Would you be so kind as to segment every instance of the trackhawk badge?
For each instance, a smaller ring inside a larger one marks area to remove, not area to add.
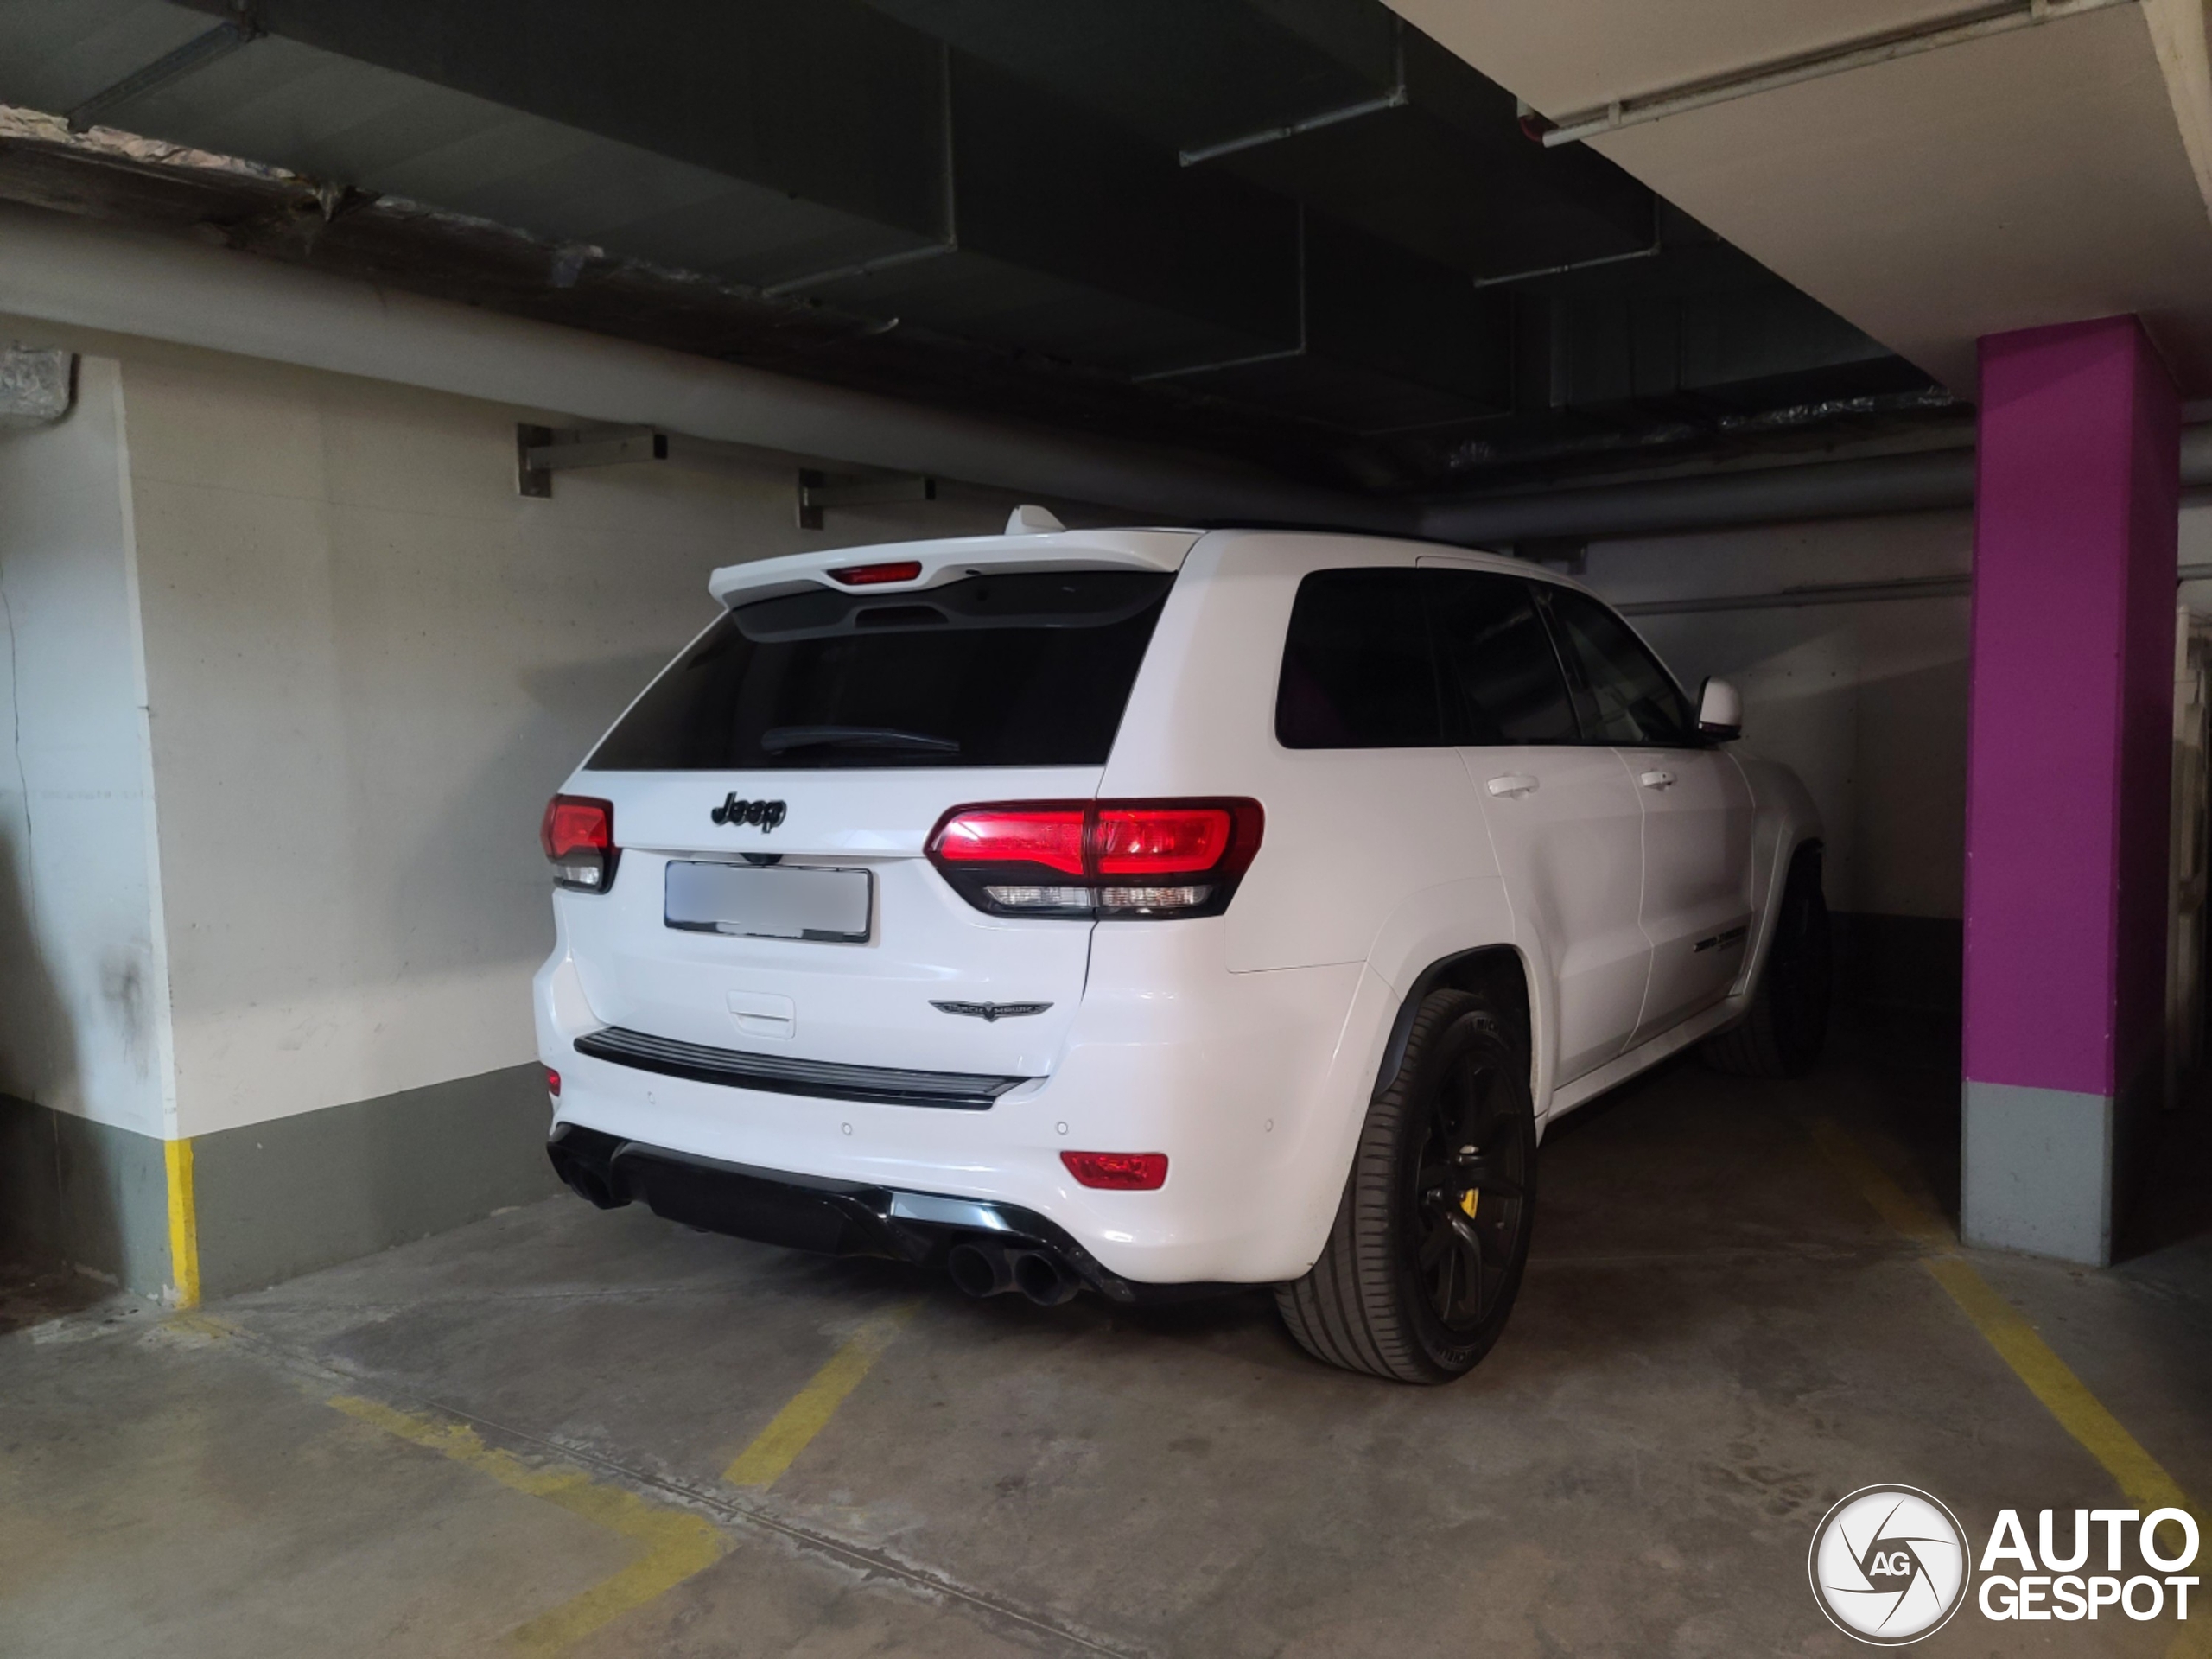
[[[986,1002],[932,1000],[931,1006],[947,1014],[980,1018],[988,1022],[995,1022],[1001,1018],[1029,1016],[1041,1014],[1053,1006],[1051,1002]]]
[[[777,828],[786,817],[786,803],[782,800],[741,800],[731,792],[722,804],[710,810],[710,819],[718,825],[758,825],[765,833]]]

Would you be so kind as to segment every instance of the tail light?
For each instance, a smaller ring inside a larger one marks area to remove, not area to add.
[[[1163,1187],[1168,1167],[1167,1154],[1154,1153],[1063,1152],[1062,1163],[1078,1183],[1085,1187],[1112,1190],[1151,1191]]]
[[[957,891],[978,908],[995,914],[1115,919],[1152,919],[1216,915],[1224,912],[1261,845],[1264,815],[1258,802],[1242,798],[1148,801],[1106,800],[984,804],[955,808],[942,817],[925,846],[928,857]]]
[[[549,1095],[557,1101],[561,1094],[562,1084],[561,1075],[557,1070],[545,1066],[544,1071],[546,1084]]]
[[[612,804],[603,799],[557,795],[548,804],[541,824],[541,845],[554,867],[556,885],[577,891],[604,892],[612,886],[620,850],[613,842]]]

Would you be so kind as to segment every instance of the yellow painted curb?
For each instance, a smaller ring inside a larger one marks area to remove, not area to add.
[[[187,1137],[164,1141],[168,1240],[175,1306],[187,1310],[197,1307],[200,1300],[200,1280],[197,1229],[193,1141]]]

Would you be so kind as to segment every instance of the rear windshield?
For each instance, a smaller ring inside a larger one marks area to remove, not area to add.
[[[595,771],[1103,765],[1173,576],[1144,570],[1077,570],[977,575],[924,591],[873,595],[820,588],[737,605],[659,678],[603,741],[588,765]]]

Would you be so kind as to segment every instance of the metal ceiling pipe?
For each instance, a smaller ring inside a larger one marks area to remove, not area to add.
[[[1286,522],[1410,535],[1419,517],[1410,507],[1308,486],[1221,461],[942,410],[372,285],[248,255],[0,202],[0,315],[164,340],[460,395],[611,425],[647,425],[683,435],[1186,520]]]
[[[1961,507],[1974,499],[1974,454],[1969,448],[1514,495],[1432,505],[1422,514],[1421,534],[1433,539],[1467,543],[1515,541],[1535,537],[1614,537],[1759,524]]]
[[[1974,497],[1974,451],[1959,448],[1432,504],[1421,513],[1419,533],[1429,539],[1465,544],[1490,544],[1541,537],[1613,538],[1777,523],[1969,507]],[[2212,486],[2212,423],[2183,429],[2181,444],[2181,481],[2184,490]]]

